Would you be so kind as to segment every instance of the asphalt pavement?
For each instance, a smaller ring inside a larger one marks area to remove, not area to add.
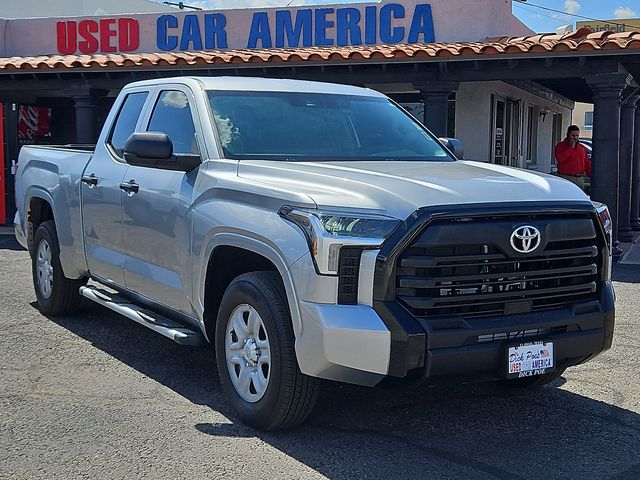
[[[183,347],[99,306],[87,303],[79,315],[52,319],[42,316],[35,307],[28,254],[9,236],[0,238],[0,479],[148,478],[313,479],[407,478],[442,479],[640,479],[640,328],[637,320],[640,309],[640,265],[616,266],[617,322],[613,348],[591,362],[571,369],[553,385],[529,392],[515,391],[492,383],[443,387],[369,389],[326,382],[313,417],[294,430],[264,434],[252,430],[239,423],[221,395],[212,349]]]

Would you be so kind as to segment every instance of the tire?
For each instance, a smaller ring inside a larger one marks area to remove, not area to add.
[[[294,338],[288,304],[280,277],[274,272],[265,271],[243,274],[234,279],[224,293],[217,318],[215,338],[215,349],[221,385],[231,405],[243,422],[251,427],[264,431],[290,428],[301,423],[309,416],[316,402],[319,388],[319,381],[302,373],[299,369],[294,350]]]
[[[33,242],[32,269],[33,282],[39,310],[45,316],[58,316],[73,313],[78,309],[82,297],[79,292],[79,288],[87,283],[87,278],[74,280],[65,278],[59,258],[59,246],[56,229],[52,219],[41,223],[34,236]]]
[[[564,368],[559,368],[552,372],[540,375],[528,377],[505,380],[501,380],[500,383],[505,386],[512,388],[539,388],[556,380],[562,376],[566,369]]]

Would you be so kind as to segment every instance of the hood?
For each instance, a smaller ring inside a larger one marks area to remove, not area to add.
[[[354,161],[348,162],[292,162],[270,161],[239,161],[238,176],[263,184],[268,184],[279,189],[309,195],[319,208],[342,207],[371,210],[403,220],[418,208],[441,205],[525,202],[555,202],[590,203],[588,197],[574,184],[558,177],[525,170],[478,162],[463,161],[443,162]]]

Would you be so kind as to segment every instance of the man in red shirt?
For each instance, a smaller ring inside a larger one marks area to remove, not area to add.
[[[567,138],[555,146],[555,156],[557,165],[558,175],[572,182],[584,190],[587,184],[590,184],[591,168],[591,161],[588,157],[586,148],[579,142],[580,130],[576,125],[570,125],[567,131]]]

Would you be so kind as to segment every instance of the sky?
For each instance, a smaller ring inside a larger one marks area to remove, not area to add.
[[[534,5],[545,7],[565,12],[603,20],[623,20],[627,18],[640,18],[640,0],[527,0],[526,4],[514,1],[513,11],[515,15],[528,26],[536,32],[551,32],[562,26],[585,20],[569,15],[564,15],[548,11],[535,7]]]
[[[608,20],[630,18],[640,18],[640,0],[527,0],[524,4],[514,0],[514,14],[535,32],[553,32],[559,27],[571,24],[584,19],[544,10],[535,6],[541,6],[572,14],[581,15],[597,19]],[[187,0],[185,4],[208,9],[251,7],[255,8],[268,7],[281,7],[291,3],[292,7],[306,4],[339,3],[354,3],[350,0]],[[154,0],[161,3],[163,0]]]

